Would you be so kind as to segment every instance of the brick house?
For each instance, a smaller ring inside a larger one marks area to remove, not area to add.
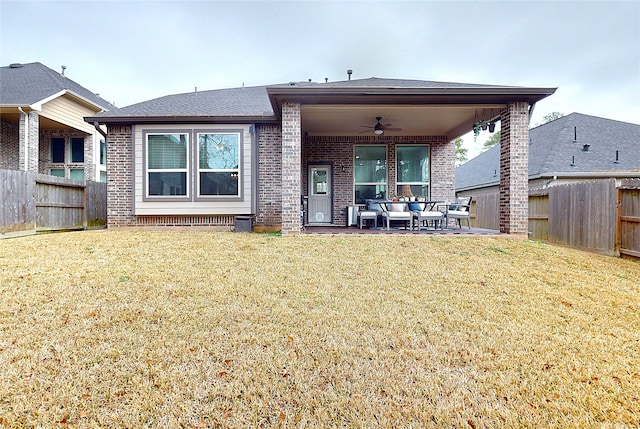
[[[27,64],[14,64],[0,68],[0,169],[23,170],[80,180],[106,181],[106,128],[101,128],[96,124],[86,122],[82,119],[116,107],[58,72],[36,62]]]
[[[253,215],[259,227],[280,229],[284,233],[298,233],[301,229],[300,209],[302,196],[308,198],[307,223],[318,225],[347,225],[347,206],[362,204],[367,198],[409,193],[433,199],[449,200],[455,197],[454,180],[455,138],[483,123],[501,121],[502,135],[501,231],[513,234],[525,234],[527,230],[527,199],[526,178],[529,117],[533,104],[555,92],[555,88],[535,88],[373,78],[352,80],[322,83],[302,82],[265,86],[236,88],[171,95],[87,117],[86,122],[107,125],[108,207],[108,227],[173,225],[196,226],[230,225],[235,215]]]

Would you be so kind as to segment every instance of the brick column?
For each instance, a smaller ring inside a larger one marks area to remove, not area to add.
[[[282,106],[282,225],[282,234],[299,233],[301,230],[300,202],[301,190],[301,114],[300,103],[284,102]]]
[[[107,227],[114,227],[136,224],[133,207],[134,203],[134,182],[133,159],[133,143],[132,126],[108,126],[107,139]]]
[[[26,171],[38,172],[39,158],[39,115],[34,111],[26,113],[20,113],[19,126],[19,170]]]
[[[529,104],[525,102],[515,102],[509,104],[505,110],[501,112],[500,170],[500,179],[499,192],[500,196],[499,209],[499,216],[500,232],[512,234],[528,234],[528,146],[529,142],[528,115]]]

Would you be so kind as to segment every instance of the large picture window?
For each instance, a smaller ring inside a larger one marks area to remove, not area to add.
[[[188,153],[189,137],[187,133],[173,133],[159,134],[151,133],[146,135],[147,196],[188,196]]]
[[[198,172],[199,196],[239,196],[239,175],[240,153],[240,135],[236,133],[198,133]]]
[[[370,146],[354,146],[354,200],[356,204],[364,204],[367,199],[381,199],[387,197],[387,149],[386,145],[374,145]]]
[[[397,194],[405,196],[418,196],[429,197],[429,145],[398,145],[396,149]]]

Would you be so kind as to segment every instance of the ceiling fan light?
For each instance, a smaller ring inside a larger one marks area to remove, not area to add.
[[[374,132],[377,135],[382,135],[384,131],[381,129],[375,129]]]

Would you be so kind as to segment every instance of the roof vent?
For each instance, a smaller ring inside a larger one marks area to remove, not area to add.
[[[588,144],[584,144],[583,146],[583,150],[584,152],[588,152],[589,150],[590,145]]]
[[[348,78],[349,82],[351,80],[351,76],[353,72],[350,68],[349,70],[347,70]]]
[[[21,68],[24,66],[20,63],[13,63],[8,67],[13,68]]]

